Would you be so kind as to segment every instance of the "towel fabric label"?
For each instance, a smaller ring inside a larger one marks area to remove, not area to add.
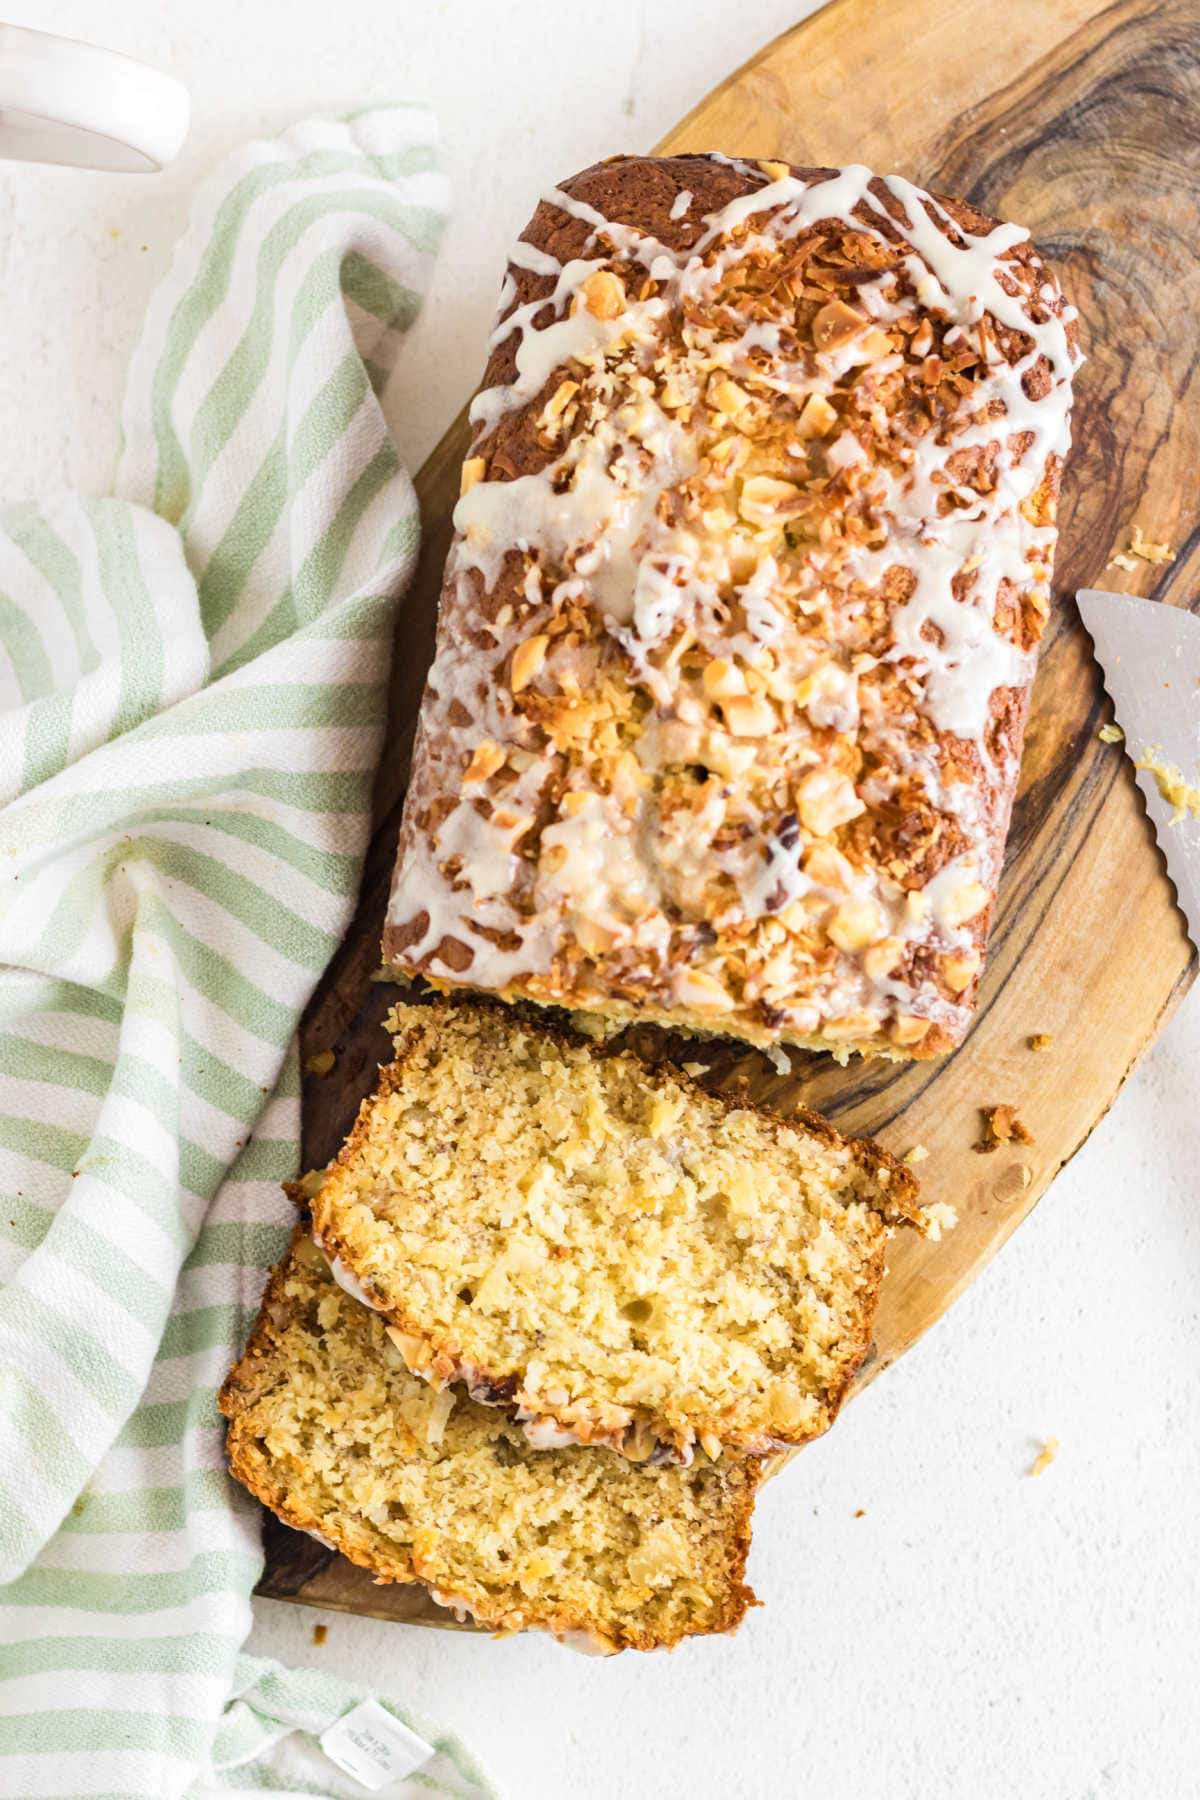
[[[322,1750],[342,1771],[356,1780],[368,1791],[375,1792],[391,1782],[403,1778],[434,1756],[435,1750],[373,1699],[366,1699],[327,1729],[319,1739]]]

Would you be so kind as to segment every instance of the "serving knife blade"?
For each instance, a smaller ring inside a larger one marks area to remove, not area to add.
[[[1080,615],[1092,641],[1139,786],[1194,946],[1200,947],[1200,619],[1184,609],[1115,592],[1085,589],[1076,595]]]

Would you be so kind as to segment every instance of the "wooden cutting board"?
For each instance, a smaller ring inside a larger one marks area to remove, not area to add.
[[[712,1079],[748,1076],[753,1091],[784,1111],[800,1102],[831,1115],[843,1130],[877,1135],[898,1152],[923,1143],[925,1196],[954,1205],[961,1223],[937,1246],[905,1236],[894,1243],[865,1382],[909,1348],[978,1274],[1086,1138],[1190,982],[1196,966],[1124,757],[1096,736],[1108,716],[1097,671],[1070,598],[1077,587],[1109,585],[1181,605],[1200,592],[1200,408],[1195,392],[1200,284],[1200,0],[1051,0],[840,0],[774,42],[700,104],[658,147],[663,152],[711,150],[815,164],[864,163],[970,199],[987,212],[1027,224],[1081,312],[1088,362],[1079,379],[1074,451],[1067,471],[1054,611],[1034,695],[1020,788],[977,1020],[964,1048],[944,1062],[908,1065],[811,1057],[795,1075],[781,1079],[757,1053],[717,1053]],[[449,431],[417,478],[427,536],[415,588],[402,609],[389,734],[377,796],[377,825],[356,920],[304,1021],[304,1052],[336,1051],[332,1074],[306,1078],[304,1162],[314,1167],[336,1151],[390,1046],[380,1024],[391,995],[373,980],[416,710],[431,651],[437,597],[466,435],[465,414]],[[364,1573],[271,1520],[263,1593],[335,1608],[446,1625],[452,1620],[414,1588],[375,1586]],[[977,1154],[981,1107],[1014,1103],[1036,1142]],[[1133,523],[1178,551],[1172,564],[1105,569]],[[1053,1034],[1049,1050],[1030,1050],[1031,1034]]]

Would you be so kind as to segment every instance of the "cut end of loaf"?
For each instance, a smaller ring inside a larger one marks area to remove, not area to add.
[[[650,1068],[631,1053],[606,1049],[505,1007],[437,1001],[395,1008],[396,1058],[312,1200],[314,1228],[324,1249],[395,1328],[395,1338],[415,1371],[433,1381],[465,1380],[476,1395],[517,1413],[533,1430],[609,1446],[636,1460],[691,1455],[695,1447],[760,1453],[805,1442],[827,1429],[868,1349],[889,1222],[922,1222],[914,1176],[873,1143],[848,1141],[812,1115],[787,1121],[749,1105],[707,1093],[671,1067]]]

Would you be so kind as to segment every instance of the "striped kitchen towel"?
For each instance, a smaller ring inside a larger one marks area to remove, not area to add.
[[[377,400],[424,286],[448,205],[425,111],[390,107],[338,124],[309,124],[239,152],[205,185],[147,319],[130,373],[115,498],[0,508],[0,1583],[0,1793],[18,1800],[64,1795],[165,1796],[228,1791],[366,1792],[313,1747],[315,1737],[364,1699],[339,1683],[241,1659],[260,1558],[257,1510],[226,1477],[215,1391],[247,1330],[266,1268],[287,1242],[290,1210],[277,1185],[298,1167],[297,1018],[351,916],[366,838],[395,606],[413,568],[419,527],[415,498]],[[439,1737],[421,1768],[378,1792],[478,1794],[487,1786],[454,1742]]]

